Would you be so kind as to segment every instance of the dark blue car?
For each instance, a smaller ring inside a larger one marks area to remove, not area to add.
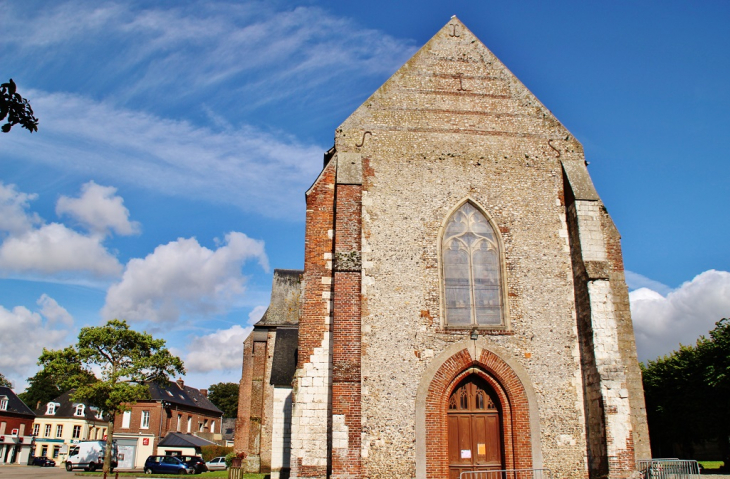
[[[145,462],[144,469],[145,474],[192,474],[196,471],[178,458],[174,456],[149,456]]]

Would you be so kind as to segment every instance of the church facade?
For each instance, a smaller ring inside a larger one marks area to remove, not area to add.
[[[273,294],[267,324],[258,324],[246,342],[236,445],[256,468],[301,478],[458,478],[461,471],[548,468],[553,477],[635,477],[635,460],[650,457],[645,409],[618,232],[591,181],[581,144],[455,16],[337,129],[334,147],[326,153],[323,170],[306,193],[307,210],[304,272],[282,272],[288,294]]]

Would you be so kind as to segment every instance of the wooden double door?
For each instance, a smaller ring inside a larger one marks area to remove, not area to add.
[[[458,479],[461,472],[467,471],[503,469],[503,446],[501,409],[496,396],[487,382],[474,374],[464,379],[454,390],[449,399],[448,412],[448,421],[449,475],[450,479]]]

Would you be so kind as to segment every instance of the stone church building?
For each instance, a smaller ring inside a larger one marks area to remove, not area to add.
[[[325,154],[323,169],[307,193],[304,271],[276,270],[270,308],[245,343],[236,450],[246,452],[248,468],[299,478],[458,478],[461,472],[488,469],[549,469],[553,478],[622,478],[635,476],[635,460],[650,457],[644,401],[623,267],[619,234],[592,183],[581,144],[455,16],[336,130],[334,147]]]

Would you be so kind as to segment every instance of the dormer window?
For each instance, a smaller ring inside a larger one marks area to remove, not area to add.
[[[74,416],[80,417],[84,417],[85,407],[83,404],[79,404],[75,407]]]
[[[47,404],[47,408],[46,415],[55,415],[56,411],[56,403],[53,403],[51,402]]]
[[[0,396],[0,410],[6,411],[8,406],[8,397],[6,396]]]
[[[168,390],[166,390],[166,393],[171,397],[173,397],[173,394]]]
[[[102,420],[103,418],[103,411],[100,409],[98,409],[95,416],[96,418],[97,419]]]

